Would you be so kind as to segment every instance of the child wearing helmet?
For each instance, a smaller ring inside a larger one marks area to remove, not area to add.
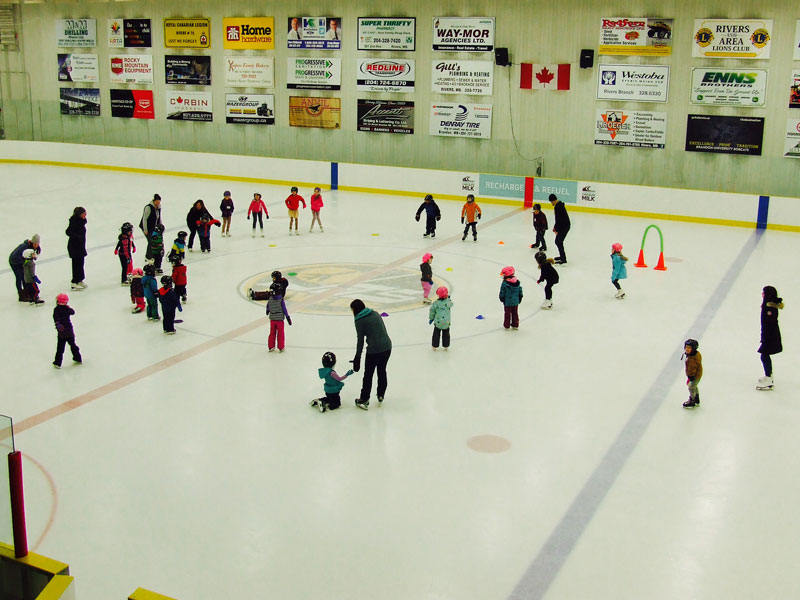
[[[270,286],[270,296],[266,304],[266,313],[269,317],[270,327],[268,342],[268,346],[269,352],[274,352],[276,345],[276,341],[279,352],[284,352],[285,345],[284,328],[284,318],[291,327],[292,322],[284,301],[283,294],[284,288],[280,283],[276,282]]]
[[[116,247],[113,253],[119,257],[121,268],[121,285],[129,285],[129,277],[132,271],[133,265],[132,255],[136,250],[133,238],[133,227],[131,223],[126,222],[121,226]]]
[[[309,232],[313,232],[313,228],[315,221],[319,226],[320,232],[324,232],[323,226],[320,217],[320,209],[324,206],[320,187],[315,187],[314,192],[310,198],[310,206],[312,213],[312,221]]]
[[[230,226],[232,215],[234,212],[234,204],[231,196],[231,192],[226,190],[223,195],[224,196],[220,204],[220,208],[222,219],[222,237],[230,237]]]
[[[431,264],[434,256],[430,253],[425,253],[422,258],[422,263],[420,264],[421,276],[421,283],[423,291],[423,303],[431,303],[432,301],[429,297],[431,289],[433,284]]]
[[[531,249],[538,249],[544,252],[547,250],[544,235],[548,228],[548,223],[546,215],[542,212],[540,203],[533,204],[533,225],[536,235],[535,243],[531,245]]]
[[[187,302],[187,268],[180,257],[174,256],[172,262],[173,266],[171,275],[176,293],[181,299],[183,303]]]
[[[62,364],[63,356],[66,345],[69,344],[72,355],[73,362],[77,364],[82,364],[82,359],[79,348],[76,344],[74,330],[71,321],[71,316],[75,314],[75,310],[68,306],[69,298],[65,293],[57,294],[56,301],[56,306],[53,313],[53,318],[57,334],[57,347],[55,357],[53,363],[54,368],[60,369]]]
[[[298,211],[300,202],[305,210],[306,206],[305,200],[298,193],[298,188],[294,185],[291,189],[290,194],[285,200],[285,204],[288,210],[289,218],[289,234],[291,235],[292,225],[294,223],[295,235],[299,235],[298,227],[299,223]]]
[[[155,269],[155,273],[159,274],[163,273],[162,268],[162,262],[164,254],[164,243],[163,238],[164,226],[159,224],[154,227],[154,229],[148,238],[148,243],[146,253],[146,259],[152,262]]]
[[[481,219],[482,213],[480,208],[476,202],[473,194],[467,194],[466,201],[462,208],[461,223],[466,225],[462,236],[462,241],[464,241],[470,228],[472,228],[473,241],[477,242],[477,233],[476,228],[477,220]]]
[[[423,203],[419,206],[414,219],[419,222],[422,211],[425,210],[426,214],[426,230],[423,236],[425,238],[429,237],[434,238],[437,221],[441,220],[441,215],[439,207],[435,202],[431,194],[427,194],[424,199]]]
[[[523,298],[523,289],[519,281],[515,276],[515,270],[513,266],[507,266],[502,269],[500,274],[503,279],[500,289],[499,298],[504,307],[504,316],[503,327],[507,330],[512,329],[517,330],[519,326],[518,307]]]
[[[698,350],[699,344],[697,340],[691,339],[687,339],[684,343],[685,371],[689,393],[689,399],[683,403],[683,408],[693,408],[700,404],[700,399],[698,386],[703,374],[702,357]]]
[[[25,295],[29,300],[29,304],[33,306],[41,306],[45,301],[39,298],[39,285],[41,281],[37,276],[35,262],[38,256],[36,250],[30,248],[23,251],[23,279]]]
[[[453,303],[449,296],[449,289],[443,285],[436,289],[437,300],[433,302],[429,310],[429,323],[434,325],[432,340],[432,347],[435,352],[439,348],[440,336],[444,350],[448,350],[450,343],[451,310]]]
[[[548,258],[544,252],[538,251],[534,257],[541,272],[540,276],[536,283],[539,284],[543,281],[546,281],[545,290],[545,299],[541,308],[549,310],[553,308],[552,295],[552,287],[559,282],[559,276],[553,265],[555,260]]]
[[[221,226],[221,222],[207,215],[203,215],[197,222],[197,231],[201,248],[201,253],[206,252],[211,253],[211,229],[212,225]]]
[[[163,315],[163,319],[162,323],[164,333],[168,335],[172,335],[176,333],[174,324],[176,309],[182,312],[182,308],[180,300],[177,294],[173,288],[173,278],[167,274],[160,278],[162,286],[158,291],[158,297],[161,304]]]
[[[133,268],[130,279],[130,289],[131,301],[134,305],[131,311],[134,314],[142,312],[145,308],[145,304],[144,289],[142,281],[143,277],[143,271],[139,268]]]
[[[623,246],[619,243],[614,243],[612,246],[612,252],[611,256],[612,264],[612,270],[611,279],[613,284],[617,291],[614,298],[620,299],[624,299],[626,295],[624,291],[619,284],[619,280],[627,278],[626,263],[628,258],[621,254]]]
[[[181,260],[185,260],[186,246],[186,240],[188,236],[188,232],[182,230],[178,232],[177,236],[173,242],[168,258],[169,262],[173,262],[176,257],[180,258]]]
[[[310,403],[310,406],[318,408],[320,412],[337,409],[341,406],[340,392],[344,385],[344,380],[355,372],[352,369],[347,371],[344,376],[338,375],[334,368],[336,361],[336,355],[332,352],[325,352],[322,357],[322,367],[318,369],[319,378],[324,380],[323,388],[325,393],[325,397],[313,399]]]
[[[158,293],[158,284],[155,278],[155,266],[149,263],[144,265],[143,270],[142,284],[144,297],[146,301],[146,314],[149,321],[156,321],[160,320],[158,308],[158,303],[157,299]]]

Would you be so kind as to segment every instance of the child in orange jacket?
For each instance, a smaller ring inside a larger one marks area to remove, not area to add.
[[[462,209],[461,222],[464,225],[466,220],[466,225],[462,237],[463,242],[465,240],[469,229],[472,228],[473,241],[477,241],[477,234],[476,227],[477,221],[482,217],[482,212],[479,206],[476,202],[473,194],[467,195],[467,200]]]

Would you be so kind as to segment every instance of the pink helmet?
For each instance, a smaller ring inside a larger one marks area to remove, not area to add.
[[[501,271],[501,275],[504,277],[513,277],[515,273],[515,270],[513,266],[505,266]]]
[[[613,252],[618,252],[622,251],[623,246],[619,243],[613,243],[611,247]]]
[[[69,301],[69,298],[67,294],[63,293],[57,295],[56,299],[56,303],[59,305],[67,305]]]
[[[448,288],[444,286],[440,286],[436,291],[438,298],[443,299],[447,298],[449,296],[449,292]]]
[[[132,270],[132,274],[142,276],[143,274],[143,270],[140,268],[135,268]]]
[[[430,253],[425,253],[422,258],[423,263],[427,263],[429,260],[433,258],[433,255]]]

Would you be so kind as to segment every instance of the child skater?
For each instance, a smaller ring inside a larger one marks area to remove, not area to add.
[[[425,210],[426,214],[426,233],[422,236],[426,238],[429,237],[434,238],[437,221],[441,220],[441,214],[438,206],[435,202],[431,194],[427,194],[425,197],[423,202],[418,209],[415,216],[415,220],[419,222],[422,211]]]
[[[180,300],[177,294],[173,288],[173,281],[171,276],[166,275],[161,278],[162,287],[158,291],[163,314],[163,319],[162,323],[164,333],[168,335],[172,335],[176,333],[174,323],[176,309],[182,312],[182,308]]]
[[[154,230],[148,239],[148,244],[146,254],[146,259],[150,260],[154,266],[156,275],[163,273],[162,266],[162,262],[164,254],[164,247],[163,238],[164,226],[160,224],[155,226]]]
[[[35,262],[38,256],[36,250],[30,248],[23,251],[23,279],[24,289],[26,296],[29,300],[29,304],[33,306],[40,306],[46,302],[39,297],[39,285],[41,281],[36,275],[36,271]]]
[[[776,289],[772,286],[764,286],[762,293],[761,318],[761,342],[758,350],[764,370],[765,376],[759,379],[756,389],[764,391],[774,389],[773,374],[771,355],[782,352],[782,343],[778,320],[779,310],[784,307],[783,299],[779,297]]]
[[[466,200],[467,200],[462,209],[461,219],[461,223],[465,225],[465,217],[466,219],[466,225],[462,237],[462,241],[465,240],[469,229],[472,228],[473,241],[477,242],[477,234],[476,227],[477,221],[481,218],[482,214],[481,209],[475,201],[474,194],[468,194]]]
[[[299,222],[298,211],[300,202],[305,210],[306,206],[305,200],[298,194],[298,187],[292,186],[290,195],[286,198],[285,203],[288,210],[289,218],[289,233],[291,236],[292,225],[294,222],[295,235],[299,235],[298,226]]]
[[[176,293],[181,299],[183,303],[187,303],[187,268],[183,263],[180,257],[176,256],[173,259],[172,277]]]
[[[319,226],[320,232],[324,232],[320,217],[320,209],[324,206],[320,187],[315,187],[314,192],[310,198],[310,206],[312,213],[312,223],[309,232],[313,231],[314,222],[317,222]]]
[[[269,317],[270,323],[270,330],[268,340],[268,344],[269,352],[273,352],[276,346],[276,339],[279,352],[284,352],[285,343],[284,330],[284,318],[291,327],[292,323],[291,318],[287,310],[283,297],[283,287],[278,283],[273,283],[270,287],[270,296],[266,306],[266,313]]]
[[[553,305],[552,298],[552,287],[559,282],[559,276],[554,266],[554,260],[547,257],[543,251],[538,251],[534,257],[541,272],[540,276],[536,283],[539,284],[543,281],[546,281],[545,290],[545,299],[541,308],[546,309],[552,309]]]
[[[61,369],[64,351],[67,344],[69,344],[72,355],[73,362],[77,364],[82,364],[82,359],[79,348],[75,341],[75,334],[71,320],[71,316],[75,314],[75,310],[68,306],[69,298],[67,294],[63,293],[57,295],[56,300],[56,306],[53,312],[53,318],[57,334],[57,347],[55,357],[53,364],[54,368]]]
[[[322,357],[322,367],[318,369],[319,378],[324,380],[323,388],[325,393],[325,397],[314,399],[310,402],[310,406],[318,408],[320,412],[337,409],[341,406],[340,392],[344,385],[344,380],[355,372],[352,369],[347,371],[344,376],[339,376],[333,368],[336,363],[336,355],[332,352],[325,352]]]
[[[189,234],[185,231],[179,231],[174,241],[168,257],[169,262],[173,262],[176,257],[181,260],[185,260],[186,239]]]
[[[501,275],[503,279],[498,297],[504,306],[504,316],[503,327],[507,330],[512,329],[517,330],[519,326],[518,307],[522,300],[523,296],[523,289],[519,281],[515,276],[515,270],[513,266],[506,266],[501,271]]]
[[[453,303],[449,296],[448,288],[444,286],[440,286],[436,291],[438,299],[432,304],[429,310],[429,323],[434,325],[432,340],[432,347],[435,352],[439,348],[440,336],[444,351],[448,350],[450,343],[451,310]]]
[[[220,221],[212,218],[205,214],[201,219],[197,221],[198,230],[198,235],[201,247],[201,252],[211,252],[211,226],[215,225],[220,228]]]
[[[546,215],[542,212],[540,204],[537,203],[533,205],[533,225],[536,235],[535,243],[530,246],[533,249],[539,249],[543,252],[547,251],[544,235],[548,228],[548,223]]]
[[[131,311],[134,314],[142,312],[145,308],[145,304],[144,289],[142,281],[143,277],[143,273],[142,269],[134,268],[131,274],[130,287],[131,301],[134,305]]]
[[[421,276],[421,283],[423,291],[423,298],[422,302],[428,304],[432,302],[429,297],[431,289],[433,284],[431,264],[434,256],[430,253],[425,253],[422,258],[422,263],[420,264]]]
[[[143,292],[146,303],[146,314],[149,321],[156,321],[160,320],[159,314],[157,297],[158,293],[158,285],[155,276],[155,266],[149,263],[144,266],[143,271],[144,275],[142,279]]]
[[[230,226],[232,215],[234,212],[234,204],[231,196],[231,192],[226,190],[220,205],[220,209],[222,217],[222,237],[230,237]]]
[[[617,291],[614,298],[620,299],[624,299],[626,295],[624,291],[619,284],[619,280],[627,278],[626,263],[629,259],[621,253],[623,246],[619,243],[614,243],[612,246],[612,252],[611,256],[612,264],[612,270],[611,279],[613,284]]]
[[[129,277],[132,271],[133,265],[132,254],[137,250],[133,241],[133,227],[131,223],[125,222],[121,227],[121,232],[118,237],[118,241],[114,251],[114,255],[118,255],[121,265],[121,285],[129,285]]]
[[[702,355],[698,352],[699,342],[693,339],[687,339],[684,343],[685,371],[687,378],[687,385],[689,392],[689,399],[683,403],[683,408],[693,408],[700,404],[700,398],[698,386],[703,374],[702,361]]]
[[[253,214],[253,220],[252,233],[251,237],[255,237],[256,221],[257,219],[261,230],[261,237],[264,237],[264,227],[262,217],[262,211],[267,220],[269,216],[265,203],[263,201],[260,193],[254,193],[254,197],[250,204],[247,215],[247,220],[250,220],[250,215]]]

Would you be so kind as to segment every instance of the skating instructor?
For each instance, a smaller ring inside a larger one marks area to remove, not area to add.
[[[362,300],[356,299],[351,302],[350,307],[353,313],[357,337],[357,347],[355,356],[353,360],[353,371],[360,371],[360,362],[365,339],[367,344],[365,363],[365,368],[360,396],[355,402],[356,406],[364,410],[368,410],[373,374],[377,368],[377,396],[379,404],[383,402],[387,386],[387,378],[386,369],[391,353],[392,343],[386,331],[385,325],[380,314],[366,307]]]

